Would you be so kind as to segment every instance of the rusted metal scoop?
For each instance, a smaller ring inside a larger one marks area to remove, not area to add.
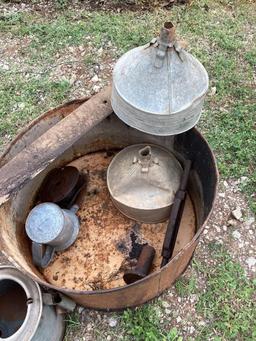
[[[81,190],[85,186],[86,182],[86,178],[76,167],[70,166],[60,168],[56,168],[49,172],[42,184],[39,191],[38,197],[41,202],[51,202],[56,204],[62,208],[70,208],[73,204]]]

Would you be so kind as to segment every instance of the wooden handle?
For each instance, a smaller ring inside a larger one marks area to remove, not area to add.
[[[42,135],[30,145],[25,148],[18,154],[0,169],[0,205],[7,201],[8,199],[25,185],[29,181],[42,171],[59,156],[74,144],[81,137],[96,125],[113,112],[110,101],[111,91],[111,85],[92,97]]]

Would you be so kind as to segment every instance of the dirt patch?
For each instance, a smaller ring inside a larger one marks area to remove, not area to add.
[[[139,12],[148,11],[152,11],[158,8],[169,9],[176,5],[182,5],[189,4],[191,0],[162,0],[158,1],[154,0],[98,0],[83,0],[85,1],[65,0],[61,1],[56,0],[55,2],[51,1],[36,1],[35,3],[31,3],[31,1],[27,0],[25,1],[13,0],[9,2],[9,7],[18,8],[23,11],[26,11],[32,8],[34,11],[47,13],[49,15],[53,14],[57,10],[64,9],[68,7],[77,8],[75,9],[82,8],[88,10],[98,10],[119,12],[124,11],[134,11],[132,12],[141,11]]]

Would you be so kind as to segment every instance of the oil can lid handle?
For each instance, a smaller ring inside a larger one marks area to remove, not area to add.
[[[135,156],[133,162],[134,163],[138,163],[141,167],[141,173],[148,173],[150,166],[152,166],[154,164],[159,164],[159,162],[157,158],[154,158],[153,159],[151,146],[147,145],[139,150],[138,152],[138,156]]]

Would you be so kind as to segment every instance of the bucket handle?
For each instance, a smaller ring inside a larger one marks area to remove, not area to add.
[[[46,268],[49,264],[53,258],[55,252],[55,248],[54,247],[50,245],[46,245],[32,241],[32,253],[33,263],[37,266],[42,268]]]

